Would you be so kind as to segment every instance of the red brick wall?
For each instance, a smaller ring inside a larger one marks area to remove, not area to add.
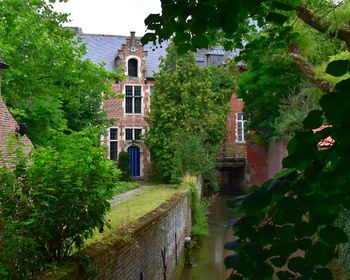
[[[244,103],[241,99],[237,98],[237,96],[235,93],[231,96],[229,113],[228,113],[226,121],[227,129],[226,136],[224,142],[222,146],[221,152],[224,156],[228,157],[245,158],[245,144],[236,143],[236,113],[243,112]]]
[[[149,111],[149,106],[150,86],[153,85],[153,81],[146,81],[146,75],[145,77],[146,70],[145,59],[147,55],[147,52],[143,50],[143,46],[140,42],[140,38],[136,37],[133,43],[129,37],[126,42],[119,51],[117,57],[117,64],[127,71],[127,61],[130,56],[139,58],[140,72],[138,77],[128,77],[121,82],[113,84],[113,91],[117,93],[123,93],[125,85],[137,85],[142,87],[142,114],[125,114],[124,99],[110,99],[105,101],[103,105],[104,110],[106,111],[109,119],[115,120],[111,127],[118,127],[118,152],[125,151],[133,143],[125,141],[125,136],[124,134],[125,128],[142,128],[144,133],[148,127],[146,119]],[[141,156],[141,177],[146,176],[149,165],[150,157],[149,150],[143,141],[139,141],[135,144],[140,148]],[[106,146],[108,146],[108,137],[104,137],[103,141]],[[132,44],[135,48],[133,51],[131,48]]]
[[[259,144],[248,142],[247,145],[247,171],[248,183],[249,185],[256,184],[261,184],[268,179],[272,178],[271,177],[282,169],[282,162],[283,158],[287,156],[287,143],[280,141],[275,141],[267,144],[259,143]]]
[[[6,166],[7,168],[12,166],[11,162],[14,158],[13,152],[10,151],[16,147],[16,142],[10,144],[10,140],[15,134],[15,132],[18,127],[17,123],[11,114],[0,96],[0,167]],[[17,144],[24,147],[23,148],[24,151],[29,152],[33,147],[31,142],[26,135],[22,137],[18,136]]]

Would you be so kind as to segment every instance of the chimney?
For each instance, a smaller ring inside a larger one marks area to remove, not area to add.
[[[135,34],[136,32],[135,31],[131,31],[130,34],[130,39],[131,47],[135,47],[136,43],[135,45]]]

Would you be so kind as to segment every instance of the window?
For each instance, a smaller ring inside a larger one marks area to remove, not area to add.
[[[238,113],[236,113],[236,142],[239,143],[245,143],[245,124],[246,120],[244,118],[244,114],[240,112]]]
[[[133,77],[138,77],[138,63],[137,59],[133,58],[132,58],[128,60],[128,76]]]
[[[125,88],[125,113],[130,114],[141,114],[142,110],[142,101],[141,86],[136,86],[126,85]]]
[[[208,63],[208,65],[216,65],[222,63],[224,60],[224,55],[212,54],[208,54],[208,59],[207,57],[208,61],[207,59]]]
[[[151,96],[154,92],[154,88],[155,89],[153,85],[151,85],[150,88],[150,94]]]
[[[109,158],[112,160],[117,161],[118,157],[118,128],[110,128],[109,131]]]
[[[142,134],[142,129],[140,128],[126,128],[125,131],[125,139],[126,141],[141,140]]]

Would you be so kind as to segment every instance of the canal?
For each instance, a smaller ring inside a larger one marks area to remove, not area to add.
[[[177,280],[216,280],[227,279],[229,271],[226,271],[224,264],[224,258],[231,252],[224,250],[224,243],[233,239],[232,231],[227,226],[228,220],[235,218],[235,212],[226,206],[226,202],[231,196],[218,195],[209,208],[208,218],[209,226],[209,235],[202,240],[201,245],[198,249],[193,249],[192,258],[193,266],[185,266],[185,267],[181,276],[179,276]]]

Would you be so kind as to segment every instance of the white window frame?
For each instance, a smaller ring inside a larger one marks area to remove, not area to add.
[[[144,100],[143,102],[144,96],[144,92],[143,85],[139,84],[125,84],[123,87],[124,101],[123,99],[124,115],[143,115],[144,113]],[[141,101],[141,113],[126,113],[126,96],[127,98],[126,91],[126,86],[132,86],[133,88],[133,96],[132,94],[133,100],[133,112],[134,110],[134,97],[135,99],[134,91],[134,87],[136,86],[140,86],[141,88],[141,97],[140,95]]]
[[[116,161],[118,160],[119,152],[119,139],[120,129],[117,127],[109,127],[108,130],[108,139],[107,137],[108,143],[108,159],[112,159],[110,158],[111,148],[111,142],[117,142],[117,156]],[[111,139],[110,135],[111,135],[110,131],[112,130],[110,129],[117,129],[117,139]]]
[[[236,143],[242,144],[246,143],[245,136],[245,126],[246,120],[244,118],[244,114],[242,112],[238,112],[234,115],[236,115],[236,124],[235,129]],[[241,131],[242,135],[237,134],[239,133],[238,128],[240,123],[241,125],[242,130]],[[242,118],[239,118],[239,116],[242,116]],[[238,140],[241,139],[243,140]]]
[[[141,139],[144,134],[144,129],[141,127],[125,127],[124,130],[124,137],[123,139],[124,141],[130,143],[128,142],[139,141],[137,142],[142,141],[142,139],[138,140],[135,140],[135,129],[141,129]],[[126,131],[127,129],[131,129],[133,130],[132,135],[132,140],[126,140]]]

